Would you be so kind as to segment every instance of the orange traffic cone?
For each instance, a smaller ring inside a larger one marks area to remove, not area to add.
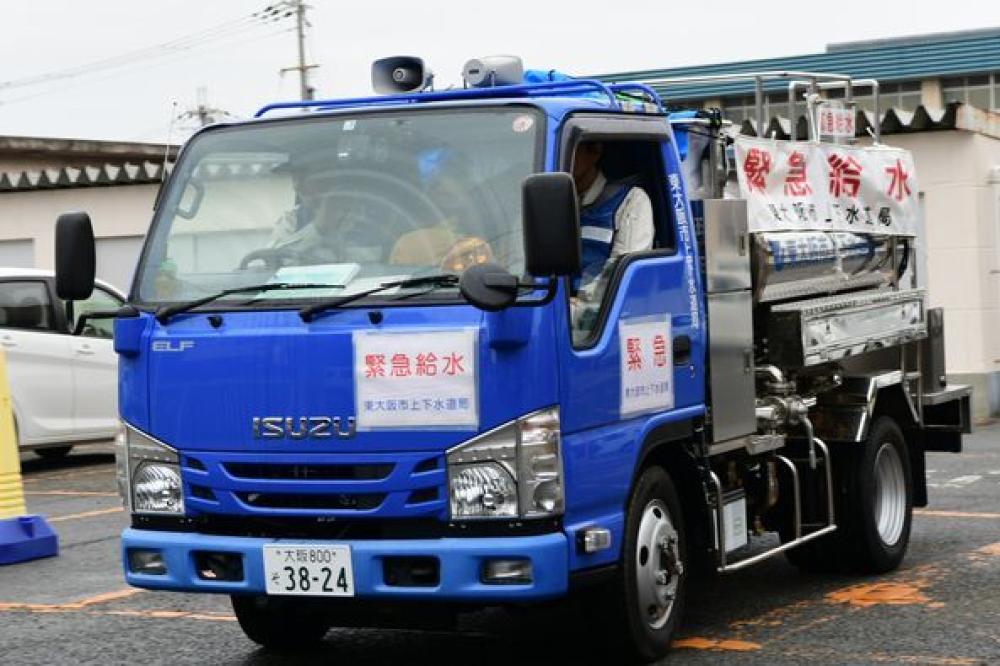
[[[58,555],[58,537],[42,516],[25,514],[26,509],[20,468],[19,454],[15,433],[5,356],[0,350],[0,565],[16,563],[22,561]]]

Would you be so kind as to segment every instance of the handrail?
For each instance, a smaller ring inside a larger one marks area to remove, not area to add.
[[[816,84],[820,82],[834,82],[849,86],[854,80],[850,75],[816,72],[788,70],[769,70],[721,74],[684,76],[678,77],[651,77],[647,79],[639,79],[643,83],[651,86],[688,85],[703,83],[718,83],[748,81],[754,82],[755,100],[755,111],[758,136],[762,135],[766,124],[764,120],[764,82],[772,80],[789,79],[799,80],[804,79]]]
[[[611,84],[607,87],[613,92],[626,94],[630,91],[638,91],[644,94],[648,98],[649,102],[655,104],[660,112],[665,112],[662,102],[658,94],[653,88],[646,84],[638,82],[620,82]]]
[[[254,114],[254,118],[259,118],[271,111],[295,109],[323,111],[346,107],[406,104],[421,102],[476,99],[504,97],[541,96],[548,96],[560,94],[570,94],[599,93],[607,97],[609,104],[614,108],[621,108],[611,87],[599,81],[591,79],[546,82],[484,88],[468,88],[452,90],[407,93],[396,95],[361,97],[340,99],[295,101],[271,103],[262,107]],[[629,88],[647,88],[639,84],[628,84]]]
[[[798,87],[809,87],[814,93],[816,89],[821,90],[839,88],[845,88],[845,102],[851,103],[853,96],[853,87],[858,86],[872,87],[874,126],[874,144],[879,146],[881,137],[881,114],[879,94],[879,82],[875,79],[851,79],[847,81],[829,81],[825,82],[794,80],[789,82],[788,88],[789,102],[789,117],[790,123],[794,116],[795,92]],[[815,122],[812,118],[812,112],[807,109],[809,116],[811,139],[819,140],[818,130],[815,126]]]

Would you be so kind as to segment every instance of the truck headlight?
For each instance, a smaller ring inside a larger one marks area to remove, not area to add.
[[[558,408],[554,407],[531,414],[490,431],[450,450],[447,456],[451,519],[514,518],[531,518],[561,515],[564,509],[564,498]]]
[[[181,481],[178,466],[159,463],[146,462],[141,464],[137,469],[133,480],[133,509],[134,513],[183,514],[184,507]]]
[[[183,487],[179,469],[179,456],[175,450],[132,427],[124,423],[122,436],[125,453],[125,491],[133,513],[171,514],[178,515],[184,513]]]
[[[114,440],[115,468],[116,488],[126,510],[129,510],[128,463],[127,436],[126,427],[123,422],[119,422],[119,429]]]

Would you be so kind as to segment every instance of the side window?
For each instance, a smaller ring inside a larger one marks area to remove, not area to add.
[[[82,314],[91,312],[116,310],[122,306],[123,302],[117,297],[110,294],[99,287],[95,287],[91,297],[83,301],[75,302],[74,307],[74,320],[73,324],[75,329],[76,322]],[[113,319],[93,319],[88,321],[83,330],[82,334],[89,337],[109,338],[113,337]]]
[[[580,221],[583,256],[581,274],[571,281],[570,307],[573,343],[575,347],[586,346],[598,331],[604,308],[610,300],[606,294],[615,267],[625,255],[673,247],[666,207],[660,142],[648,140],[585,141],[576,145],[571,172],[576,180],[580,199]]]
[[[53,308],[45,282],[38,281],[0,282],[0,327],[13,329],[43,331],[51,331],[53,327]]]

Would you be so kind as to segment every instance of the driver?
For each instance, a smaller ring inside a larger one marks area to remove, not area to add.
[[[289,173],[296,196],[296,204],[279,218],[272,232],[268,247],[277,250],[287,250],[297,263],[318,264],[364,261],[379,257],[367,257],[369,253],[381,254],[381,248],[365,247],[359,240],[365,238],[363,212],[358,206],[353,206],[343,197],[338,195],[338,170],[314,156],[308,160],[291,160],[274,171]]]

